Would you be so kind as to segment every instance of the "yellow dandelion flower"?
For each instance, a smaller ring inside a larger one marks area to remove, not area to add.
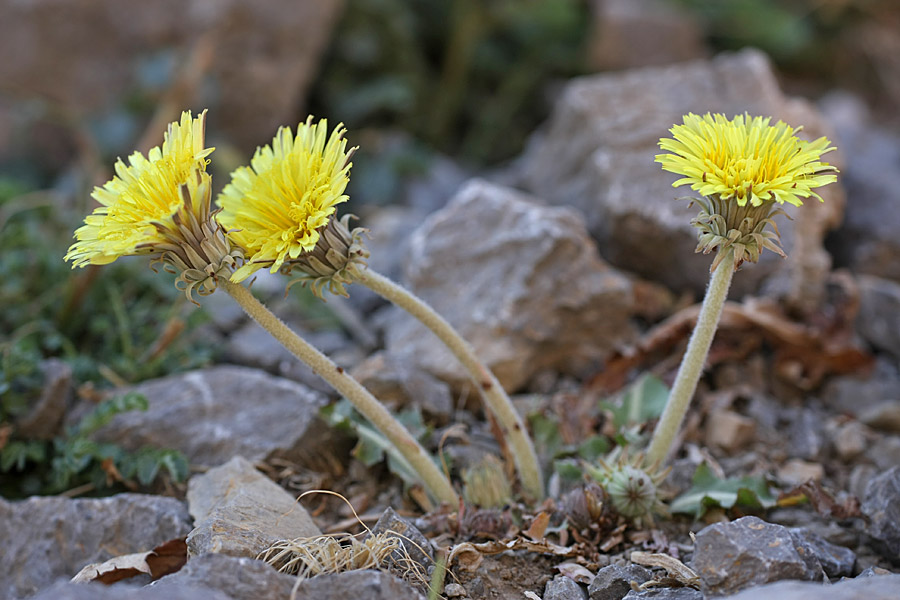
[[[214,149],[204,147],[205,111],[192,120],[190,111],[184,111],[180,120],[169,125],[161,148],[153,147],[145,158],[139,151],[129,157],[129,165],[119,159],[115,166],[116,176],[102,187],[95,188],[91,196],[102,205],[85,218],[85,224],[75,231],[76,241],[69,249],[64,259],[73,261],[73,267],[82,267],[88,264],[109,264],[121,256],[156,253],[155,244],[165,242],[156,224],[172,225],[172,216],[184,205],[180,187],[194,179],[193,171],[205,171],[207,157]],[[194,203],[195,215],[199,220],[201,207]]]
[[[785,203],[800,206],[803,198],[821,198],[813,189],[836,181],[836,168],[820,160],[822,155],[835,149],[824,136],[810,143],[795,136],[797,130],[780,121],[770,126],[770,118],[737,115],[730,121],[721,114],[699,116],[691,113],[683,117],[683,124],[674,126],[670,131],[674,137],[661,139],[658,146],[669,153],[655,156],[663,169],[684,176],[672,186],[688,185],[702,196],[696,200],[702,211],[691,223],[699,230],[697,251],[707,253],[717,249],[733,248],[733,266],[736,270],[744,261],[757,262],[763,249],[767,248],[785,257],[773,218],[783,211],[778,207]],[[714,271],[725,254],[720,252],[710,267]]]
[[[349,199],[344,193],[349,179],[350,160],[355,149],[348,150],[344,127],[340,125],[328,136],[327,120],[323,119],[315,124],[310,116],[306,122],[298,126],[295,136],[287,126],[279,129],[271,144],[258,149],[249,166],[240,167],[232,173],[232,180],[216,200],[222,210],[216,217],[234,243],[243,248],[247,261],[232,277],[232,281],[242,281],[261,268],[270,266],[273,273],[286,261],[293,260],[315,248],[323,229],[336,211],[336,205]]]
[[[721,114],[699,116],[691,113],[683,117],[683,125],[676,125],[670,130],[674,138],[662,138],[659,143],[660,148],[670,153],[655,156],[663,169],[683,176],[672,187],[687,185],[704,196],[736,201],[739,206],[759,206],[766,202],[790,203],[798,206],[802,204],[800,198],[821,197],[811,189],[836,181],[835,167],[820,161],[820,156],[835,149],[824,136],[810,143],[795,136],[797,130],[781,121],[771,126],[769,118],[740,115],[728,120]]]

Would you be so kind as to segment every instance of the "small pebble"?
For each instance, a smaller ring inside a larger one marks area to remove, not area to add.
[[[467,597],[467,593],[464,587],[457,583],[449,583],[445,585],[444,594],[449,598]]]

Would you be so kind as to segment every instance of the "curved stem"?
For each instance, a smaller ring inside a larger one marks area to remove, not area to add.
[[[423,448],[374,396],[327,357],[297,335],[272,313],[244,286],[230,282],[227,278],[219,278],[218,286],[232,296],[250,317],[267,331],[297,358],[309,366],[336,390],[345,397],[389,440],[414,468],[431,494],[440,501],[456,506],[459,499],[450,482]]]
[[[697,321],[681,363],[666,406],[654,432],[648,451],[646,461],[648,465],[661,465],[668,455],[674,438],[679,430],[697,386],[716,330],[733,276],[733,249],[729,248],[718,264],[711,276]]]
[[[542,474],[534,447],[523,421],[499,382],[490,370],[479,361],[472,348],[443,317],[422,300],[409,291],[382,275],[369,269],[357,269],[354,274],[354,281],[362,284],[417,318],[437,336],[466,368],[475,386],[481,393],[487,406],[498,422],[507,441],[524,488],[527,494],[538,500],[544,497]]]

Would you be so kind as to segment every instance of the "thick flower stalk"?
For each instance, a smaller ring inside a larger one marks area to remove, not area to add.
[[[109,264],[121,256],[147,255],[177,275],[176,285],[190,298],[194,289],[206,296],[221,287],[238,302],[247,313],[290,351],[352,402],[397,448],[418,472],[429,492],[439,501],[457,504],[458,497],[449,481],[429,455],[409,433],[369,392],[326,357],[290,330],[242,286],[229,281],[245,258],[241,246],[232,244],[211,208],[211,178],[206,172],[206,157],[213,151],[204,147],[205,111],[194,120],[188,112],[183,113],[181,121],[170,125],[161,148],[153,148],[146,158],[138,152],[129,157],[129,166],[120,160],[116,166],[116,176],[104,186],[94,190],[93,197],[101,204],[75,233],[76,240],[64,258],[81,267],[90,264]],[[319,235],[315,228],[325,224],[327,216],[311,215],[306,221],[307,232],[285,241],[283,257],[304,252],[305,246],[314,247]],[[255,252],[270,253],[271,247],[255,247]],[[241,241],[241,232],[231,231],[231,235]],[[285,139],[282,147],[290,149],[290,141]],[[275,176],[273,185],[284,183]],[[259,267],[253,264],[246,272]],[[315,219],[324,219],[318,226]]]
[[[822,155],[835,149],[824,136],[808,143],[794,135],[799,131],[780,121],[771,126],[769,118],[739,115],[730,120],[722,114],[689,115],[670,130],[673,137],[660,139],[659,146],[668,153],[655,156],[663,169],[681,175],[672,187],[688,185],[702,196],[696,200],[702,211],[691,223],[699,230],[697,252],[718,252],[711,266],[711,278],[694,331],[690,339],[664,412],[655,430],[647,455],[647,464],[660,466],[667,456],[694,394],[726,299],[734,271],[744,262],[757,262],[763,249],[768,248],[784,256],[773,217],[783,212],[779,207],[786,203],[801,207],[803,199],[812,197],[823,200],[813,189],[836,181],[836,168],[820,160]]]
[[[202,296],[213,292],[219,275],[229,276],[242,258],[241,250],[232,246],[210,212],[211,182],[206,170],[207,158],[214,149],[204,147],[206,110],[194,119],[187,110],[179,121],[169,124],[162,146],[151,149],[146,158],[139,151],[131,154],[128,165],[120,159],[115,166],[116,175],[102,187],[95,188],[91,196],[100,204],[75,233],[75,241],[64,258],[73,262],[73,267],[83,267],[88,264],[108,264],[123,256],[146,254],[177,275],[176,285],[190,298],[195,288]]]
[[[464,366],[498,423],[511,451],[526,492],[535,499],[543,498],[543,479],[533,444],[522,420],[495,376],[479,360],[471,347],[446,321],[424,302],[400,286],[366,267],[367,251],[362,241],[363,228],[349,228],[349,215],[339,220],[334,215],[336,205],[348,199],[343,193],[348,181],[353,149],[347,149],[343,128],[339,126],[327,137],[325,120],[313,125],[311,118],[299,126],[295,136],[286,128],[280,129],[272,144],[259,150],[248,167],[239,168],[217,201],[223,210],[217,217],[234,241],[246,251],[247,264],[235,273],[232,281],[241,281],[260,268],[300,275],[300,282],[309,283],[314,293],[321,298],[324,288],[335,294],[347,295],[345,285],[356,282],[366,286],[410,313],[435,333]]]

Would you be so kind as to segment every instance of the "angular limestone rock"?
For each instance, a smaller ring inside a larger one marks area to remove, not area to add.
[[[25,501],[8,502],[0,498],[0,538],[2,545],[0,552],[0,598],[18,598],[33,594],[60,578],[69,579],[87,564],[103,562],[113,557],[151,550],[156,546],[172,539],[183,537],[190,531],[190,517],[183,503],[173,498],[136,494],[122,494],[106,498],[92,499],[72,499],[61,497],[33,497]]]
[[[676,289],[691,289],[701,294],[707,281],[711,257],[694,254],[697,235],[689,221],[698,214],[696,206],[688,209],[688,201],[674,199],[694,193],[688,188],[671,188],[678,176],[663,171],[654,161],[660,137],[670,137],[668,130],[688,113],[723,112],[729,117],[746,112],[804,127],[803,135],[813,139],[825,134],[834,137],[815,108],[804,102],[786,98],[780,90],[768,59],[759,51],[747,50],[733,54],[722,54],[710,60],[698,60],[660,68],[648,68],[578,78],[569,83],[557,103],[548,124],[532,138],[519,166],[521,185],[552,204],[573,206],[585,213],[591,233],[598,239],[600,252],[611,264]],[[841,186],[833,184],[820,189],[824,204],[812,199],[799,209],[788,207],[793,222],[781,217],[778,223],[789,259],[785,262],[772,252],[764,253],[760,263],[744,269],[733,283],[735,295],[755,289],[762,279],[780,272],[779,287],[804,308],[820,300],[831,262],[821,243],[826,233],[842,221],[844,198]],[[825,161],[842,166],[842,157],[836,152],[827,155]]]
[[[535,198],[478,179],[465,185],[445,208],[433,214],[414,232],[405,276],[411,290],[430,304],[459,331],[508,390],[519,388],[541,369],[551,368],[574,374],[595,368],[613,349],[631,339],[633,331],[628,319],[634,306],[631,282],[601,260],[584,228],[582,216],[571,209],[542,207]],[[469,379],[450,352],[422,325],[398,310],[387,325],[386,342],[388,352],[459,387]]]
[[[317,410],[327,402],[324,396],[299,383],[270,375],[260,370],[230,366],[220,366],[147,381],[131,389],[145,395],[149,403],[147,412],[133,411],[119,415],[96,434],[97,439],[113,442],[132,450],[148,445],[181,450],[192,464],[210,466],[219,465],[235,456],[243,456],[252,461],[261,460],[274,453],[298,461],[308,449],[310,425],[315,422]]]
[[[255,469],[251,463],[242,457],[236,457],[227,463],[189,481],[187,497],[190,513],[195,520],[195,527],[187,539],[189,555],[197,556],[209,553],[219,553],[232,556],[256,558],[258,554],[278,541],[320,535],[321,533],[305,510],[289,493]]]

